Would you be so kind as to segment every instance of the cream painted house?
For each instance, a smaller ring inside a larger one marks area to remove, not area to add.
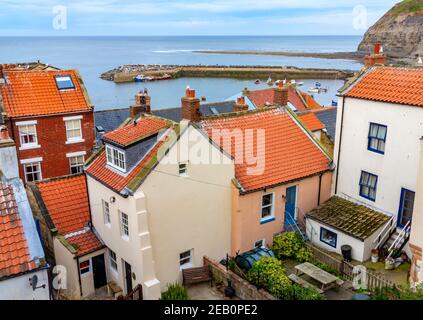
[[[181,269],[203,265],[203,255],[218,260],[223,259],[230,250],[231,210],[231,180],[234,175],[234,165],[232,159],[209,140],[207,136],[186,121],[179,125],[167,120],[144,113],[138,120],[129,123],[103,136],[104,148],[86,163],[86,168],[89,197],[93,225],[107,247],[106,267],[108,281],[114,281],[127,294],[138,284],[142,284],[144,299],[158,299],[169,283],[183,280]],[[187,97],[183,98],[183,104],[189,109],[192,101],[191,92],[187,91]]]
[[[340,253],[342,245],[351,245],[353,257],[361,261],[369,259],[372,249],[378,249],[382,257],[393,255],[399,250],[408,250],[406,245],[410,229],[420,157],[420,138],[423,134],[423,112],[421,94],[423,87],[421,80],[423,73],[422,69],[375,66],[363,71],[353,82],[340,92],[338,104],[334,160],[336,165],[331,193],[357,205],[355,213],[340,209],[332,215],[324,217],[319,213],[319,219],[311,217],[315,235],[313,243],[326,249]],[[347,225],[340,222],[347,216],[350,221],[366,221],[358,218],[360,205],[378,214],[377,220],[382,223],[369,226],[370,221],[351,231]],[[388,218],[383,223],[382,215]],[[368,227],[371,232],[362,232]]]
[[[412,254],[412,263],[410,273],[410,279],[409,279],[412,284],[419,284],[423,283],[423,264],[422,260],[423,236],[423,169],[423,136],[420,140],[421,149],[420,150],[420,159],[419,172],[417,178],[416,196],[415,201],[414,209],[412,218],[413,222],[411,228],[410,243],[410,247]]]

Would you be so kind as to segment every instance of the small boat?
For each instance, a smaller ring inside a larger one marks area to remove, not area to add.
[[[297,82],[296,80],[293,79],[290,81],[292,85],[299,86],[301,86],[305,83],[303,82],[299,82],[301,81]]]
[[[304,82],[296,82],[296,85],[299,86],[303,86],[304,84]]]
[[[255,83],[256,84],[260,84],[261,82],[259,79],[255,80],[254,84]]]
[[[270,76],[269,76],[268,80],[265,82],[270,86],[272,86],[274,83]]]
[[[313,87],[315,88],[310,88],[309,87],[308,92],[313,93],[319,93],[320,92],[319,88]]]
[[[337,106],[338,105],[337,102],[338,101],[332,100],[331,105],[332,106]]]
[[[143,75],[136,75],[138,76],[134,77],[134,81],[137,82],[145,82],[146,80],[145,76]]]
[[[321,87],[321,83],[319,82],[315,82],[315,87],[320,88]]]
[[[163,76],[155,78],[157,79],[155,80],[163,80],[172,79],[172,76],[168,74],[164,74]]]
[[[145,79],[147,81],[153,81],[156,79],[154,77],[150,76],[146,76]]]

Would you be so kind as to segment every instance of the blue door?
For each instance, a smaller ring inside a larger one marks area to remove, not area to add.
[[[414,204],[415,192],[402,188],[401,193],[399,209],[398,218],[398,226],[402,228],[406,225],[408,221],[411,221],[412,217],[413,210]]]
[[[286,189],[286,197],[285,208],[284,223],[286,227],[295,223],[295,217],[296,199],[296,195],[297,187],[293,186]]]

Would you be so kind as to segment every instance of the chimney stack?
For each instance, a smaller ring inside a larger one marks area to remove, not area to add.
[[[0,112],[0,141],[9,140],[11,139],[9,135],[7,127],[5,123],[3,115]]]
[[[368,55],[366,55],[364,59],[364,63],[366,67],[370,67],[377,64],[382,65],[386,64],[386,57],[383,53],[383,49],[381,44],[380,42],[376,42],[374,46],[374,49],[372,54]]]
[[[189,88],[189,85],[186,89],[186,91],[185,96],[181,98],[182,110],[182,119],[185,119],[194,122],[198,122],[200,119],[201,114],[199,109],[200,105],[200,99],[196,98],[195,91],[195,90]]]
[[[234,112],[237,112],[248,111],[248,106],[245,102],[245,98],[244,96],[240,96],[239,98],[238,96],[236,103],[234,105]]]
[[[285,82],[279,82],[277,86],[274,90],[274,95],[273,104],[279,106],[286,106],[288,103],[288,84],[285,84]]]
[[[0,79],[4,78],[3,77],[3,65],[0,64]]]
[[[151,98],[148,94],[147,88],[143,90],[145,91],[140,91],[139,93],[135,95],[135,103],[134,105],[130,107],[130,116],[133,120],[134,119],[139,115],[143,113],[151,113]]]

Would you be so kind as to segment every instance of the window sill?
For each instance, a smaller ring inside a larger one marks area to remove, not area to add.
[[[181,266],[180,265],[180,270],[189,269],[187,268],[192,268],[193,266],[193,264],[191,263],[187,263],[185,264]]]
[[[65,142],[66,145],[73,144],[81,143],[85,142],[85,139],[77,139],[73,140],[69,140]]]
[[[383,155],[386,153],[384,151],[380,151],[376,149],[374,149],[368,148],[368,151],[370,151],[374,153],[381,154],[379,155]]]
[[[111,229],[111,223],[105,223],[105,226],[110,229]]]
[[[361,197],[370,201],[375,202],[376,200],[377,199],[373,199],[364,195],[360,194],[360,198]]]
[[[120,237],[125,241],[129,242],[129,236],[124,235],[122,236]]]
[[[22,150],[29,150],[41,148],[41,146],[37,144],[35,145],[36,144],[32,145],[28,144],[29,145],[23,145],[20,147],[19,148],[20,152]]]
[[[275,220],[275,217],[269,217],[271,218],[267,218],[261,219],[260,224],[265,224],[271,222]]]

